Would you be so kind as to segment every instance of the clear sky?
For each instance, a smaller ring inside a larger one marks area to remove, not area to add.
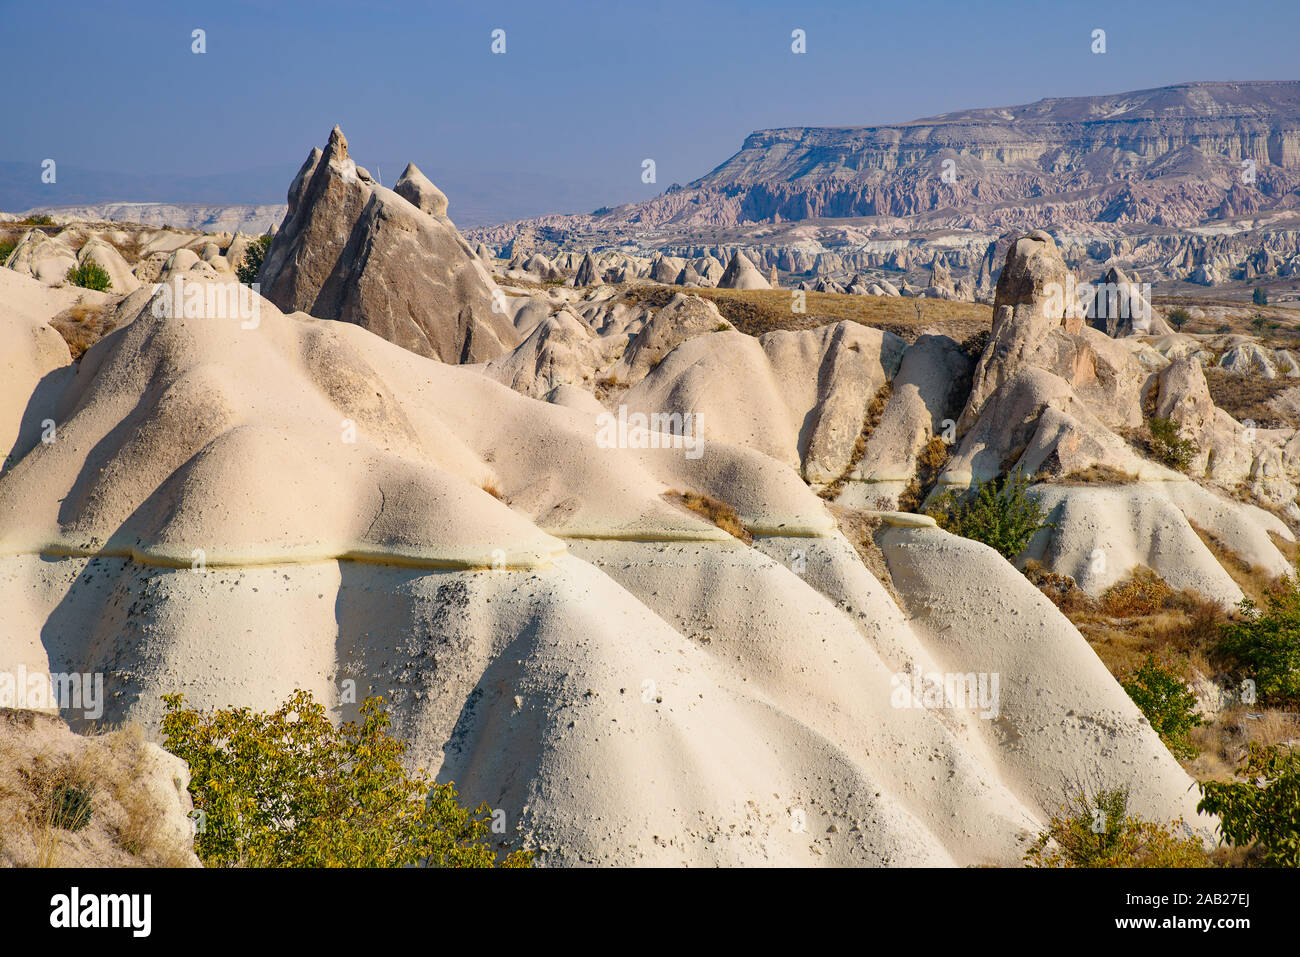
[[[457,202],[497,205],[504,214],[593,208],[646,197],[703,175],[737,150],[747,132],[766,127],[892,123],[963,108],[1019,104],[1050,96],[1101,94],[1194,80],[1300,79],[1299,0],[1070,2],[771,2],[764,0],[431,3],[224,0],[218,3],[0,0],[0,57],[7,80],[0,102],[0,161],[35,163],[52,156],[64,167],[164,177],[249,172],[247,196],[235,181],[228,202],[278,199],[305,155],[338,122],[348,135],[354,157],[391,185],[405,160],[413,159]],[[641,183],[642,159],[656,159],[657,184]],[[807,53],[791,53],[791,31],[806,30]],[[1091,53],[1091,32],[1106,30],[1107,53]],[[491,53],[491,30],[506,31],[506,53]],[[206,54],[191,53],[193,29],[206,30]]]

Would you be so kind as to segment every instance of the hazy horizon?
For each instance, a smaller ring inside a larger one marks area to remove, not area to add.
[[[1,109],[7,141],[0,149],[0,209],[120,201],[278,204],[302,159],[338,123],[349,136],[356,159],[391,185],[407,161],[415,161],[450,197],[452,217],[466,226],[643,200],[705,175],[737,151],[750,131],[782,127],[887,125],[967,109],[1016,105],[1056,96],[1100,95],[1201,81],[1295,80],[1289,40],[1300,21],[1295,5],[1267,4],[1251,18],[1212,4],[1063,4],[1047,12],[1027,3],[935,3],[922,18],[907,10],[868,10],[846,3],[665,5],[647,9],[578,4],[559,19],[528,4],[442,5],[411,11],[386,2],[359,10],[330,1],[267,6],[243,1],[195,12],[149,3],[131,5],[129,22],[114,5],[67,4],[55,9],[0,2],[8,26],[0,45],[14,76],[38,77],[35,93],[9,98]],[[60,174],[55,184],[40,183],[40,162],[55,158]],[[50,70],[50,51],[76,60],[79,70]],[[1090,52],[1091,32],[1106,29],[1107,53]],[[644,158],[657,162],[656,183],[640,181]],[[794,29],[806,31],[806,54],[790,51]],[[504,55],[491,52],[494,29],[506,30]],[[192,53],[194,29],[205,30],[206,53]]]

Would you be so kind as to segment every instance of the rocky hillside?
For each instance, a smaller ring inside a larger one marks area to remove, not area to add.
[[[967,110],[891,126],[775,129],[752,132],[736,155],[685,188],[674,186],[656,198],[591,215],[591,227],[723,226],[832,217],[890,217],[915,219],[915,225],[1014,228],[1045,222],[1124,222],[1176,226],[1300,205],[1300,82],[1200,83],[1104,96],[1047,99],[1023,106]],[[1255,183],[1242,182],[1242,161],[1255,162]]]
[[[1017,236],[1003,247],[987,333],[960,339],[923,329],[911,338],[849,319],[760,331],[665,277],[712,277],[729,296],[788,298],[745,260],[648,263],[657,280],[629,276],[640,264],[591,255],[506,269],[456,236],[441,192],[412,166],[392,191],[375,184],[337,128],[289,187],[290,210],[264,263],[254,322],[230,304],[232,249],[152,237],[30,228],[1,269],[0,450],[0,584],[23,599],[0,622],[0,664],[38,674],[103,674],[106,723],[134,722],[156,736],[162,695],[183,689],[194,706],[271,708],[302,687],[345,720],[357,717],[354,691],[383,693],[412,760],[505,816],[507,842],[536,850],[540,864],[1014,865],[1060,804],[1064,781],[1127,790],[1131,812],[1209,841],[1216,821],[1197,812],[1193,782],[1072,620],[1019,569],[1030,559],[1092,601],[1148,572],[1223,614],[1245,595],[1233,568],[1285,576],[1300,520],[1300,431],[1235,418],[1216,402],[1208,378],[1300,375],[1296,356],[1249,339],[1100,328],[1067,311],[1052,290],[1071,278],[1057,243],[1043,231]],[[921,509],[984,478],[1024,474],[1051,519],[1014,558],[941,527]],[[96,309],[106,333],[73,357],[61,328],[70,309]],[[67,287],[66,266],[92,257],[123,284],[97,293]],[[1196,448],[1173,466],[1151,444],[1153,415],[1168,419]],[[145,241],[161,285],[132,272],[114,241]],[[808,293],[850,302],[901,305],[896,296]],[[540,268],[577,270],[573,279],[515,279]]]

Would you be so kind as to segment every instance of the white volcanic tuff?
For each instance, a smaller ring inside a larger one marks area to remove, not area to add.
[[[390,697],[399,731],[473,802],[485,798],[546,849],[546,862],[676,863],[1015,863],[1024,840],[1055,807],[1033,796],[1050,790],[997,748],[970,714],[892,706],[892,675],[909,669],[966,671],[975,665],[916,635],[790,468],[760,454],[712,442],[698,463],[670,450],[595,449],[592,413],[526,399],[469,370],[428,361],[346,324],[283,315],[265,302],[256,331],[224,319],[156,319],[139,293],[140,314],[93,347],[56,402],[60,441],[31,449],[0,483],[0,582],[17,600],[0,621],[0,662],[107,674],[110,719],[158,720],[160,694],[183,688],[194,705],[273,707],[295,686],[333,703],[340,677]],[[1018,723],[1052,726],[1050,767],[1133,787],[1152,818],[1185,813],[1189,783],[1170,762],[1113,681],[1093,674],[1084,711],[1076,703],[1077,674],[1052,671],[1054,656],[1036,663],[1035,683],[1056,693],[1015,702]],[[749,524],[788,534],[753,550],[661,498],[668,488],[695,489],[731,502]],[[1043,600],[1024,582],[994,613],[1003,621]],[[981,580],[1001,559],[986,548],[961,564]],[[810,553],[806,579],[774,559],[801,545]],[[1097,721],[1109,727],[1118,713],[1121,747],[1096,749]],[[805,343],[774,343],[773,364],[803,359]],[[192,547],[207,549],[205,573],[157,566],[189,563]],[[1087,654],[1082,636],[1059,622],[1056,640]],[[339,441],[343,419],[357,424],[356,445]],[[511,507],[475,487],[496,480]],[[486,571],[497,548],[514,570]],[[970,633],[988,634],[988,620],[974,616]],[[50,557],[84,548],[100,557]]]
[[[732,330],[707,333],[683,340],[619,400],[631,410],[648,414],[656,411],[695,412],[706,440],[746,445],[801,471],[809,481],[828,482],[846,469],[869,402],[897,369],[905,344],[898,336],[851,322],[843,322],[808,331],[767,333],[758,340]],[[653,333],[653,320],[642,330]]]

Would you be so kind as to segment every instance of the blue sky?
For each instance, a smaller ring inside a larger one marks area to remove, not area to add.
[[[1017,104],[1051,96],[1100,94],[1198,79],[1300,79],[1298,2],[845,2],[509,2],[427,3],[227,0],[214,4],[0,0],[0,52],[8,80],[0,111],[0,162],[36,163],[53,156],[62,168],[109,171],[161,178],[249,172],[246,189],[235,180],[228,202],[280,199],[295,168],[336,122],[345,129],[355,158],[392,183],[406,159],[414,159],[450,196],[455,219],[458,200],[531,216],[546,209],[586,209],[639,199],[702,176],[737,150],[746,133],[763,127],[891,123],[963,108]],[[807,54],[792,54],[790,34],[795,27],[807,31]],[[1107,54],[1089,52],[1094,28],[1107,30]],[[656,159],[658,183],[641,183],[641,160]],[[492,55],[490,32],[505,29],[507,53]],[[207,53],[191,53],[191,30],[206,30]]]

